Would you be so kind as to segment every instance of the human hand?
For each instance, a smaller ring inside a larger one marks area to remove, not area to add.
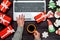
[[[39,40],[40,38],[40,33],[37,31],[35,31],[34,34],[35,40]]]
[[[25,17],[22,13],[22,15],[18,15],[20,16],[15,18],[17,18],[17,22],[18,26],[23,27],[24,25]]]

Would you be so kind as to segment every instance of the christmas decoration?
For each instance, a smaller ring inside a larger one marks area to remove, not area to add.
[[[41,13],[34,17],[34,18],[37,22],[38,23],[42,21],[45,21],[46,19],[45,14],[46,16],[46,12],[39,12]]]
[[[47,19],[48,25],[48,31],[51,32],[55,32],[55,29],[52,23],[49,19]]]
[[[56,19],[56,21],[54,23],[55,26],[58,27],[60,26],[60,20],[58,19]]]
[[[50,18],[54,17],[53,12],[52,11],[48,11],[47,15],[46,12],[39,12],[41,13],[37,15],[33,18],[37,21],[37,23],[44,21],[48,18]]]
[[[54,1],[52,0],[50,0],[49,3],[48,7],[49,6],[48,8],[54,9],[56,7]]]
[[[53,12],[50,10],[49,12],[48,10],[47,17],[48,18],[53,18],[54,16]]]
[[[5,24],[3,25],[8,26],[11,20],[12,19],[8,16],[2,13],[0,13],[0,23]]]
[[[56,1],[56,3],[59,7],[60,5],[60,0]]]
[[[7,37],[14,32],[15,32],[11,25],[9,25],[9,26],[1,31],[0,32],[0,37],[3,39]]]
[[[43,32],[42,35],[43,38],[47,38],[49,36],[48,33],[49,32]]]
[[[54,15],[55,17],[56,18],[60,18],[60,8],[57,8],[57,9]]]
[[[0,10],[3,12],[6,12],[7,9],[9,9],[9,7],[11,4],[12,3],[8,0],[3,0],[3,1],[0,6]]]
[[[55,33],[58,35],[60,35],[60,28],[58,28],[58,31],[57,29]]]
[[[60,8],[57,8],[57,11],[60,12]]]

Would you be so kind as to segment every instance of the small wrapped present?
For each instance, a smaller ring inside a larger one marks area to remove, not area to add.
[[[3,39],[7,37],[13,33],[14,32],[15,32],[11,25],[10,25],[4,29],[1,31],[0,30],[0,35],[1,39]]]
[[[11,4],[12,3],[8,0],[3,0],[3,1],[0,5],[0,9],[2,12],[6,12],[6,11],[9,7]]]
[[[36,15],[34,18],[37,22],[38,23],[42,21],[45,21],[46,17],[46,12],[40,12],[40,14]]]
[[[10,23],[12,19],[8,16],[2,13],[0,13],[0,23],[6,25],[4,26],[8,26]]]

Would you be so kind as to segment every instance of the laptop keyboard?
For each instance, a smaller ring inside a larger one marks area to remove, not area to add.
[[[39,3],[23,3],[17,2],[19,3],[15,3],[15,9],[14,7],[15,11],[16,12],[37,12],[44,11],[44,3],[43,2]]]

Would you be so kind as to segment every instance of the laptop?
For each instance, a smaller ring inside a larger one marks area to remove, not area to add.
[[[14,0],[17,1],[44,1],[42,0]]]
[[[13,1],[13,20],[16,21],[16,17],[20,17],[18,16],[22,14],[25,15],[25,21],[35,21],[34,16],[38,15],[40,12],[45,11],[46,11],[46,2],[44,1]]]

